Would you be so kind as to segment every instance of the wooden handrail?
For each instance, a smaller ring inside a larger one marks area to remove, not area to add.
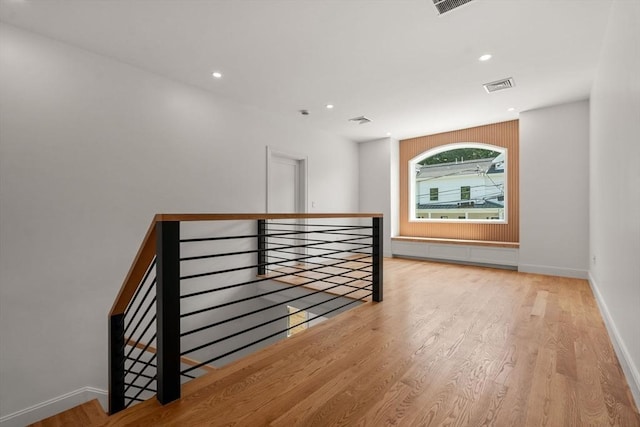
[[[210,214],[203,213],[199,214],[155,214],[142,243],[115,300],[109,315],[111,316],[123,314],[154,257],[156,249],[156,223],[163,221],[213,221],[236,220],[257,220],[290,219],[357,218],[379,218],[384,215],[380,213],[323,213],[305,214],[283,213],[274,214],[258,213],[244,213]]]
[[[138,286],[142,280],[155,255],[156,249],[156,216],[150,225],[133,262],[115,300],[109,315],[111,316],[123,314],[126,308],[133,297]]]
[[[364,218],[383,217],[382,213],[343,213],[345,214],[336,213],[296,214],[292,213],[275,213],[271,214],[263,213],[231,213],[229,214],[158,214],[155,218],[156,221],[211,221],[234,220],[258,220],[263,219],[267,220],[278,219],[301,219],[344,218]]]

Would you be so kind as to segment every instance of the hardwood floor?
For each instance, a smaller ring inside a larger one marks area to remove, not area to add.
[[[107,415],[96,398],[92,400],[77,406],[61,413],[32,424],[28,427],[57,427],[78,426],[89,427],[100,426],[108,419]]]
[[[264,426],[381,426],[386,425],[419,426],[640,426],[640,420],[587,281],[482,268],[385,258],[385,300],[381,303],[367,303],[255,354],[184,385],[182,399],[162,408],[154,399],[111,417],[105,425],[150,425],[197,426],[209,425]]]

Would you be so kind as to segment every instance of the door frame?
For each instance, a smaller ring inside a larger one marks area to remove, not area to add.
[[[272,163],[276,157],[297,161],[299,165],[299,180],[298,184],[299,192],[299,200],[298,213],[307,213],[308,211],[308,157],[304,155],[281,150],[266,146],[266,204],[265,209],[266,213],[271,213],[269,207],[269,197],[272,192],[271,188],[273,184],[271,176]]]

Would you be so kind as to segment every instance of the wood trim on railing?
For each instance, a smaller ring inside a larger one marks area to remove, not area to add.
[[[110,316],[124,313],[127,306],[133,297],[137,288],[144,276],[155,255],[156,249],[156,217],[151,223],[121,288],[111,309]]]
[[[210,221],[233,220],[286,219],[343,218],[366,218],[383,217],[382,213],[346,213],[342,214],[338,213],[294,214],[280,213],[268,214],[236,213],[228,214],[157,214],[154,221]]]
[[[325,213],[303,214],[276,214],[244,213],[210,214],[156,214],[150,225],[148,230],[114,303],[110,312],[110,316],[121,314],[125,311],[136,290],[154,257],[156,248],[156,223],[163,221],[220,221],[229,220],[290,219],[355,218],[379,218],[384,215],[380,213]]]
[[[157,354],[157,349],[152,346],[147,346],[146,344],[139,342],[135,342],[130,339],[126,339],[126,345],[133,346],[142,350],[153,354]],[[181,356],[180,361],[185,364],[191,366],[195,366],[200,364],[201,362],[192,359],[185,356]],[[201,365],[200,369],[210,372],[217,370],[215,367],[208,365]]]

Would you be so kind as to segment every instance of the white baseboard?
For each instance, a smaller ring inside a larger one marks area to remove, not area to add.
[[[605,324],[611,338],[614,349],[622,368],[634,399],[637,408],[640,408],[640,372],[631,357],[623,339],[620,335],[606,304],[591,273],[589,271],[588,278],[589,283],[603,317]]]
[[[62,395],[5,416],[0,417],[0,427],[22,427],[67,410],[94,399],[98,399],[104,410],[108,405],[107,398],[108,392],[104,390],[91,387],[85,387]]]
[[[560,267],[540,265],[522,264],[518,264],[518,272],[539,274],[575,278],[584,279],[588,279],[588,271],[584,270],[575,269]]]

